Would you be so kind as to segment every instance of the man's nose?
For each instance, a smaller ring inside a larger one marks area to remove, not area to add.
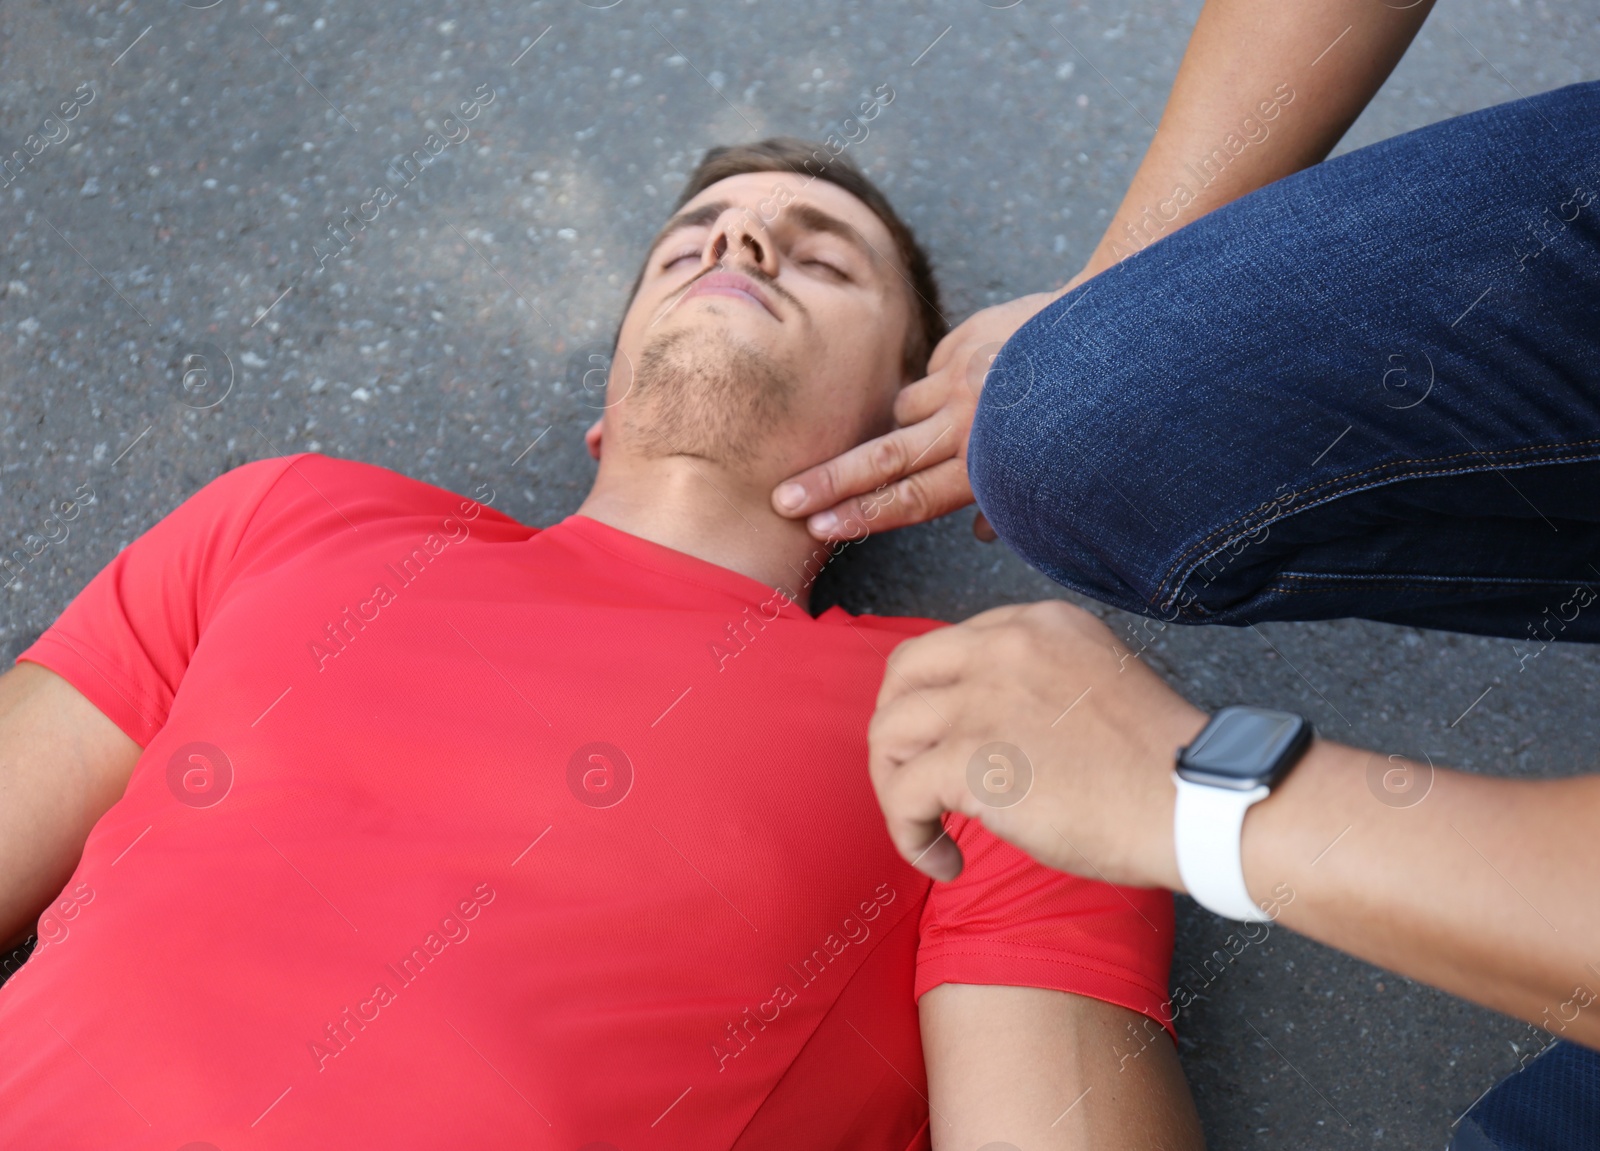
[[[703,255],[703,265],[708,268],[722,263],[731,266],[741,264],[757,269],[769,278],[777,278],[778,268],[775,247],[761,222],[746,209],[729,208],[718,219],[708,235]]]

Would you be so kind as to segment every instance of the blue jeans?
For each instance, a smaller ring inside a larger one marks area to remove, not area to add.
[[[1562,1041],[1551,1045],[1524,1068],[1505,1079],[1478,1101],[1462,1119],[1448,1151],[1595,1151],[1600,1148],[1600,1053]]]
[[[1006,344],[988,376],[970,439],[969,470],[979,506],[1003,538],[1044,574],[1101,602],[1175,622],[1232,624],[1351,616],[1531,640],[1599,640],[1600,516],[1600,83],[1586,83],[1446,121],[1328,161],[1251,194],[1171,233],[1043,310]]]
[[[1174,232],[1044,309],[1006,344],[987,377],[970,440],[969,471],[979,506],[1001,536],[1038,570],[1093,599],[1174,622],[1235,624],[1352,616],[1528,640],[1524,660],[1552,639],[1600,641],[1600,267],[1600,83],[1585,83],[1448,121],[1331,160],[1251,194]],[[1475,1105],[1452,1145],[1459,1151],[1550,1151],[1600,1147],[1600,1054],[1560,1043]]]

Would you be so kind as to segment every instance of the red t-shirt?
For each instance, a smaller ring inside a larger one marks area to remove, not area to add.
[[[891,849],[865,770],[865,734],[888,652],[935,621],[805,613],[754,580],[576,515],[540,532],[466,499],[376,467],[306,455],[249,464],[216,479],[121,553],[23,656],[60,672],[145,749],[124,796],[95,826],[76,872],[41,924],[38,952],[0,991],[0,1145],[76,1148],[530,1147],[884,1149],[927,1146],[927,1102],[915,997],[941,982],[1025,985],[1079,992],[1161,1017],[1173,921],[1167,893],[1108,887],[1048,871],[959,817],[949,823],[969,863],[958,882],[933,887]]]

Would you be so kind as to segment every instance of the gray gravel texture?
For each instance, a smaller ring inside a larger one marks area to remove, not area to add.
[[[773,133],[824,136],[884,83],[896,97],[849,152],[892,196],[932,250],[952,316],[1063,280],[1085,259],[1148,143],[1199,5],[1195,0],[890,4],[536,0],[524,5],[201,0],[112,4],[80,1],[0,9],[0,144],[7,156],[76,93],[80,111],[0,194],[4,233],[0,307],[0,541],[11,552],[84,483],[98,498],[0,594],[0,654],[10,661],[114,553],[210,478],[247,460],[307,449],[367,460],[461,491],[490,482],[503,509],[530,523],[552,523],[578,506],[594,472],[580,439],[599,402],[583,380],[588,355],[604,349],[645,244],[704,147]],[[1182,899],[1175,979],[1204,994],[1182,1021],[1182,1053],[1212,1147],[1443,1148],[1453,1120],[1543,1034],[1276,929],[1208,979],[1200,967],[1231,927]],[[1347,740],[1489,772],[1548,777],[1589,767],[1600,729],[1593,704],[1600,654],[1556,644],[1521,671],[1511,642],[1344,621],[1246,630],[1174,628],[1156,635],[1146,657],[1202,706],[1245,701],[1296,708]],[[1596,76],[1600,9],[1535,0],[1446,0],[1340,150],[1485,106]],[[852,609],[961,619],[989,606],[1062,594],[1003,547],[975,543],[965,514],[848,549],[821,594]],[[385,174],[485,84],[494,96],[456,142],[407,184]],[[399,194],[345,251],[318,270],[328,230],[385,181]],[[213,375],[184,382],[174,363],[207,344]]]

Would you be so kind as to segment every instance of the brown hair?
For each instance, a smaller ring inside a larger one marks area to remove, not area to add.
[[[674,213],[705,189],[725,179],[742,174],[764,172],[790,173],[830,182],[857,198],[879,218],[893,238],[904,275],[913,295],[913,316],[904,351],[904,367],[909,379],[924,376],[929,357],[948,327],[940,308],[939,291],[929,259],[909,227],[900,218],[884,194],[853,162],[821,145],[790,137],[775,137],[748,144],[714,147],[705,153],[673,206]],[[644,275],[642,268],[629,296],[630,304]]]

